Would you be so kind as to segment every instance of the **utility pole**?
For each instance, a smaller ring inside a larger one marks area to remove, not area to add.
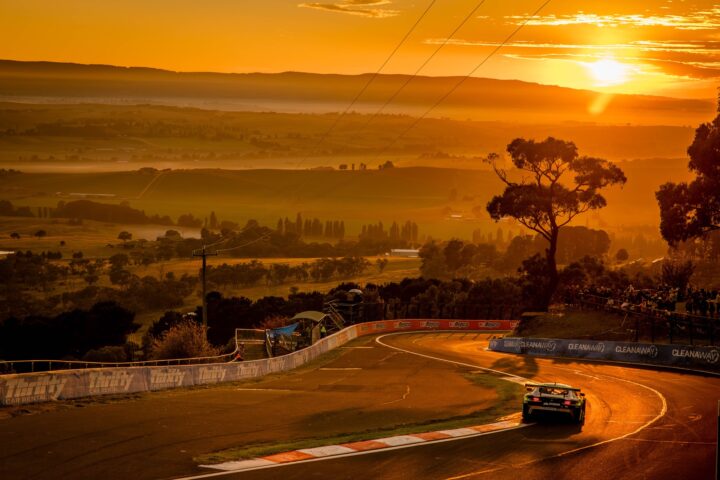
[[[206,247],[204,244],[200,252],[196,251],[193,251],[192,256],[195,257],[202,257],[202,268],[201,273],[202,279],[202,322],[203,328],[207,334],[207,311],[206,288],[206,260],[207,256],[216,256],[219,254],[216,252],[211,253],[206,251]]]

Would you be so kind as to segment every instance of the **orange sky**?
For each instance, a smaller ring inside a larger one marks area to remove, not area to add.
[[[41,60],[153,67],[182,71],[260,72],[297,71],[346,73],[374,72],[432,0],[228,0],[0,0],[0,59]],[[643,1],[584,1],[554,0],[509,43],[474,74],[478,76],[517,79],[579,88],[714,99],[720,80],[720,2],[673,0]],[[531,12],[543,2],[536,0],[486,0],[471,18],[420,73],[427,75],[466,75]],[[438,47],[477,4],[478,0],[438,0],[385,69],[383,73],[412,73]]]

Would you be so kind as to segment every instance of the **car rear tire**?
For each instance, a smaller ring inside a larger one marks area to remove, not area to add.
[[[522,414],[522,420],[525,422],[529,421],[531,418],[531,414],[529,413],[529,409],[528,405],[523,405]]]
[[[585,421],[585,407],[579,409],[574,413],[574,417],[575,423],[579,424],[580,425],[584,425]]]

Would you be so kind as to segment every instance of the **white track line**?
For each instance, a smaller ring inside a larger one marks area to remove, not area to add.
[[[344,458],[353,456],[377,454],[383,452],[408,448],[419,447],[439,443],[463,440],[476,437],[490,435],[527,427],[533,424],[521,424],[519,425],[494,431],[484,432],[478,432],[474,434],[435,440],[428,440],[421,443],[411,443],[373,450],[362,451],[326,457],[321,457],[290,462],[267,465],[260,465],[256,467],[240,470],[235,470],[216,472],[193,476],[177,478],[173,480],[197,480],[217,477],[246,472],[271,468],[275,468],[298,464]],[[387,334],[376,338],[376,342],[388,348],[421,356],[431,359],[466,366],[496,373],[517,382],[526,380],[524,378],[516,375],[487,368],[430,356],[408,351],[387,345],[378,341],[383,337],[391,334]],[[397,334],[408,334],[417,332],[398,332]]]
[[[627,434],[563,452],[539,459],[517,465],[513,467],[528,465],[539,462],[547,459],[561,457],[606,444],[629,437],[638,433],[656,422],[666,414],[667,410],[667,402],[665,398],[658,390],[643,384],[629,380],[611,376],[603,375],[603,377],[614,380],[629,383],[644,388],[654,393],[661,400],[662,406],[661,411],[652,419],[633,431]],[[392,346],[382,342],[381,339],[387,336],[402,334],[410,334],[415,332],[400,332],[383,335],[376,338],[376,342],[386,347],[414,355],[460,365],[491,371],[503,375],[517,377],[517,375],[461,362],[440,358],[418,353]],[[487,471],[474,472],[459,476],[447,478],[447,480],[453,480],[465,478],[489,472]]]
[[[434,360],[482,370],[491,372],[518,380],[526,381],[527,379],[523,377],[510,373],[476,365],[432,356],[415,352],[386,344],[381,341],[384,338],[388,336],[408,334],[421,334],[424,332],[395,332],[379,336],[374,340],[381,345],[391,349],[410,354]]]
[[[368,455],[402,449],[419,447],[434,444],[460,440],[509,431],[529,426],[532,424],[523,424],[503,430],[490,432],[480,432],[476,435],[428,441],[421,443],[414,443],[389,447],[381,449],[356,452],[338,456],[314,458],[292,462],[261,466],[245,470],[225,471],[178,478],[174,480],[197,480],[239,474],[250,471],[314,462],[345,458],[353,456]],[[658,391],[645,385],[632,381],[609,376],[604,377],[636,385],[651,391],[659,397],[662,403],[662,411],[651,420],[632,432],[618,437],[606,440],[514,466],[523,466],[549,459],[567,455],[626,438],[639,432],[653,424],[665,415],[667,411],[667,403],[665,397]],[[480,366],[419,353],[386,344],[381,341],[385,336],[397,335],[418,334],[418,332],[396,332],[379,336],[375,340],[378,344],[394,350],[434,360],[487,371],[517,380],[526,380],[520,376],[511,373]],[[503,466],[493,469],[474,472],[459,476],[451,477],[447,480],[461,479],[508,468],[510,467]]]

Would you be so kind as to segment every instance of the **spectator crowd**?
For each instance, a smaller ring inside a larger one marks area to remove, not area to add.
[[[600,303],[628,310],[650,313],[660,311],[671,313],[684,313],[690,315],[711,318],[720,318],[720,298],[717,290],[696,289],[689,287],[683,290],[663,285],[654,289],[636,289],[631,285],[624,289],[616,289],[600,286],[591,286],[571,292],[570,298],[565,299],[572,303],[579,301],[596,304]]]

